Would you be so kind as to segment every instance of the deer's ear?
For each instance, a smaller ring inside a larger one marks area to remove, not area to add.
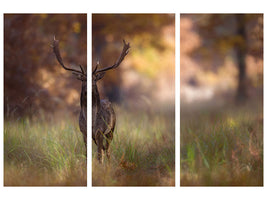
[[[102,73],[98,73],[96,76],[96,81],[97,81],[103,78],[105,74],[105,72],[100,72]]]

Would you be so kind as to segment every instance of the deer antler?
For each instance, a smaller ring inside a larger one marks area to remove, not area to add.
[[[130,46],[130,43],[127,43],[127,45],[124,39],[123,42],[124,44],[123,49],[120,56],[114,65],[107,67],[97,70],[97,69],[99,65],[99,64],[98,62],[94,70],[93,69],[93,73],[97,74],[95,73],[97,73],[106,71],[112,69],[117,68],[121,63],[124,59],[127,54],[128,54]]]
[[[53,46],[52,44],[53,50],[54,52],[58,61],[62,67],[66,70],[72,71],[75,75],[77,75],[79,80],[85,80],[86,78],[86,74],[82,66],[80,64],[80,67],[81,71],[74,69],[68,68],[64,65],[59,49],[59,40],[56,40],[55,36],[54,35]]]
[[[99,65],[99,61],[98,60],[95,68],[92,73],[93,74],[95,74]]]

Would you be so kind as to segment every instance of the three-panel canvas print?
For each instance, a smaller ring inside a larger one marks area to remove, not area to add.
[[[104,14],[93,14],[4,14],[4,126],[3,130],[4,164],[3,186],[193,186],[263,186],[263,14],[114,14]],[[91,180],[86,180],[89,172]],[[180,27],[175,26],[178,19]],[[88,15],[91,21],[88,27]],[[91,38],[86,37],[90,31]],[[90,95],[87,99],[87,89]],[[88,164],[91,170],[87,171]],[[178,31],[180,38],[176,37]]]

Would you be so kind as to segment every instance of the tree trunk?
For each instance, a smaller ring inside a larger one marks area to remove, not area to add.
[[[244,102],[248,97],[247,91],[246,76],[246,64],[245,60],[246,52],[246,40],[245,21],[245,15],[243,14],[238,14],[236,15],[237,25],[237,31],[238,41],[236,49],[237,57],[237,62],[239,74],[238,77],[238,86],[236,96],[236,101],[239,102]]]

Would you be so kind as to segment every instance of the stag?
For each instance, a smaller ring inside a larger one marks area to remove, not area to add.
[[[104,152],[106,152],[106,155],[109,161],[110,159],[110,143],[113,138],[113,133],[115,126],[116,120],[116,116],[110,101],[106,99],[100,101],[100,97],[97,85],[97,81],[104,77],[106,71],[117,68],[121,63],[129,52],[130,44],[126,44],[123,39],[124,46],[120,56],[114,65],[100,69],[98,69],[99,65],[98,62],[96,66],[92,73],[92,137],[97,147],[98,154],[97,157],[100,163],[103,163],[104,156]]]
[[[59,40],[56,40],[54,36],[53,44],[52,47],[53,47],[53,51],[60,65],[66,70],[70,71],[75,75],[78,80],[82,81],[82,85],[80,99],[80,106],[81,108],[79,118],[79,127],[81,132],[82,132],[85,145],[85,146],[87,150],[87,75],[83,67],[80,64],[80,70],[75,69],[66,67],[63,62],[59,49]]]

